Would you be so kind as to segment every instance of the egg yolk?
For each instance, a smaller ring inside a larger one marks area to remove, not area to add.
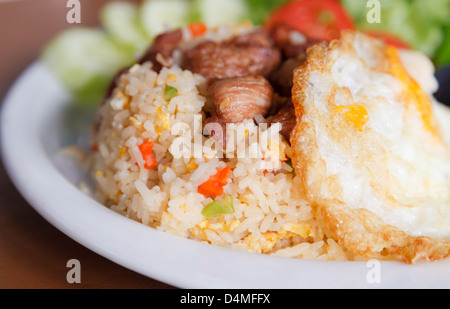
[[[369,120],[369,116],[367,111],[363,106],[359,105],[341,105],[336,107],[336,111],[339,112],[343,112],[346,119],[353,123],[360,132],[362,131],[364,126],[367,122]]]

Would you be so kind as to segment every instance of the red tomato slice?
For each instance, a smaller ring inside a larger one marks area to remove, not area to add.
[[[400,38],[392,34],[380,31],[368,30],[369,31],[364,31],[364,33],[370,36],[381,40],[385,42],[385,44],[393,46],[397,48],[404,49],[409,49],[411,48],[408,43],[407,43]]]
[[[346,11],[337,0],[293,0],[283,5],[272,13],[265,24],[266,28],[270,29],[276,24],[281,23],[285,23],[299,31],[311,40],[330,41],[339,38],[341,30],[355,30],[354,23]]]

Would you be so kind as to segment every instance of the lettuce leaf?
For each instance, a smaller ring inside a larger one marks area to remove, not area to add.
[[[271,12],[277,7],[288,1],[286,0],[245,0],[246,3],[249,9],[249,18],[252,23],[256,25],[261,25],[267,18]]]

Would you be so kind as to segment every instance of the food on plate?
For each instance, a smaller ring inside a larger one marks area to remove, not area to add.
[[[357,31],[344,31],[339,39],[321,42],[306,37],[290,25],[280,24],[264,29],[248,25],[211,27],[197,24],[161,34],[135,64],[118,72],[99,110],[94,142],[94,176],[99,200],[117,212],[157,229],[187,238],[245,251],[289,257],[329,260],[391,259],[412,263],[422,260],[439,260],[448,257],[450,248],[450,160],[449,135],[446,125],[450,112],[431,97],[438,85],[433,76],[434,66],[422,53],[394,47]]]
[[[110,208],[130,218],[159,230],[191,239],[238,250],[289,257],[329,260],[345,260],[353,258],[331,239],[326,239],[313,215],[311,205],[300,196],[297,188],[300,178],[294,172],[290,162],[291,150],[289,139],[290,132],[280,133],[283,122],[289,120],[291,130],[294,111],[289,98],[276,95],[270,80],[280,63],[286,59],[270,34],[263,29],[244,24],[239,26],[195,27],[202,29],[200,34],[189,26],[161,34],[137,63],[120,71],[114,80],[110,91],[99,108],[93,146],[94,152],[93,176],[97,188],[96,197]],[[303,37],[303,44],[311,43]],[[306,48],[299,48],[302,54]]]
[[[386,256],[408,263],[424,260],[432,261],[446,258],[450,253],[450,149],[447,142],[449,130],[443,126],[450,121],[447,108],[434,101],[433,95],[437,87],[433,74],[433,67],[428,58],[417,52],[396,49],[360,33],[345,32],[340,40],[318,44],[309,49],[306,62],[295,70],[292,97],[298,120],[291,137],[293,165],[301,180],[299,188],[303,191],[304,197],[313,207],[314,214],[325,234],[355,255],[367,258]]]

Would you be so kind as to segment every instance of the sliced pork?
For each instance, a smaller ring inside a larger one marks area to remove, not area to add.
[[[269,76],[279,65],[281,58],[280,51],[274,47],[270,38],[266,33],[260,31],[252,33],[246,34],[221,42],[205,41],[200,43],[184,52],[183,68],[202,75],[209,81],[219,78],[219,79],[238,76],[257,75]]]
[[[216,80],[212,82],[208,88],[209,93],[216,107],[216,112],[219,118],[226,123],[239,123],[246,119],[251,119],[257,115],[265,116],[272,105],[273,89],[270,83],[262,76],[244,76],[242,77],[233,77]]]

